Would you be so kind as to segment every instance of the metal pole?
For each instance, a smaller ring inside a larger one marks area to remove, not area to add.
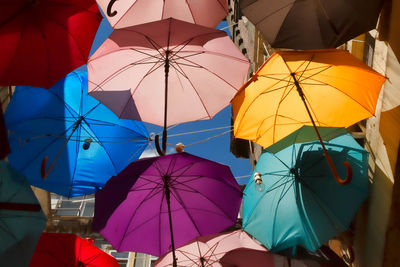
[[[350,164],[346,161],[345,160],[344,164],[347,170],[347,176],[345,179],[341,179],[338,174],[333,162],[330,156],[327,151],[316,125],[305,99],[304,93],[297,79],[296,78],[295,73],[291,73],[292,78],[294,79],[294,83],[301,98],[305,106],[307,112],[309,116],[315,131],[317,135],[324,152],[324,154],[333,174],[335,179],[339,184],[343,185],[347,184],[351,181],[352,177],[352,170]]]
[[[164,112],[164,125],[162,141],[162,151],[165,156],[166,151],[167,133],[167,115],[168,95],[168,84],[169,66],[170,68],[169,61],[169,57],[170,51],[168,50],[166,50],[165,55],[165,66],[164,64],[165,70],[165,93]]]
[[[170,204],[170,191],[169,184],[170,176],[166,175],[163,176],[164,186],[165,192],[168,210],[169,221],[170,231],[171,243],[173,258],[173,267],[177,267],[177,261],[175,253],[175,249],[173,231],[172,222],[172,218]]]

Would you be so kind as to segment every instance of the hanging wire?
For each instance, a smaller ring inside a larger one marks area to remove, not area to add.
[[[169,135],[169,137],[181,136],[183,135],[199,133],[205,132],[218,130],[222,129],[233,128],[233,126],[222,126],[224,127],[220,127],[208,129],[195,131],[180,133]]]

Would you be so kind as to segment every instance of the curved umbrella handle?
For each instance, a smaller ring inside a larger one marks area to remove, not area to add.
[[[46,179],[50,173],[51,170],[50,169],[46,171],[46,166],[48,158],[48,156],[45,156],[42,161],[41,166],[41,175],[42,179]]]
[[[164,152],[161,148],[159,142],[159,135],[157,134],[154,139],[156,149],[159,155],[162,156],[166,154]]]
[[[346,168],[347,172],[347,176],[343,179],[340,177],[328,152],[324,149],[324,154],[329,165],[331,169],[333,175],[337,183],[338,183],[341,185],[345,185],[349,184],[352,180],[352,168],[349,162],[346,161],[343,163]]]
[[[116,10],[112,11],[111,11],[113,4],[118,0],[111,0],[108,5],[107,8],[107,14],[109,17],[113,17],[113,16],[117,15],[118,12]]]

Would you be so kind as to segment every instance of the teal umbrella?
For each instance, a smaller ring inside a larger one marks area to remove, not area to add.
[[[292,247],[301,246],[311,251],[315,251],[327,241],[348,228],[356,212],[368,194],[368,153],[342,128],[320,128],[325,145],[338,169],[339,174],[346,175],[346,167],[342,164],[345,160],[351,164],[353,174],[350,182],[344,185],[338,184],[332,176],[328,164],[323,155],[323,151],[319,141],[309,141],[317,138],[313,137],[309,127],[303,127],[274,145],[264,150],[257,162],[253,178],[245,188],[243,200],[243,228],[266,246],[270,251],[280,251]]]
[[[0,266],[28,266],[35,249],[36,245],[45,226],[46,222],[46,217],[42,211],[39,203],[24,176],[19,173],[4,161],[0,161]]]

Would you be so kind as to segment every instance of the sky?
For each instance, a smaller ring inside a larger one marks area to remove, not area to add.
[[[232,172],[239,184],[245,184],[250,176],[251,170],[249,159],[236,158],[230,151],[231,107],[229,105],[215,116],[212,120],[208,120],[191,122],[169,127],[168,132],[168,139],[167,154],[171,153],[175,153],[175,144],[180,143],[185,145],[184,151],[195,155],[230,166]],[[103,19],[100,26],[92,46],[91,55],[111,33],[113,30],[105,18]],[[142,157],[157,156],[153,141],[143,153]],[[149,133],[162,134],[162,127],[146,123],[145,124]],[[223,29],[230,35],[227,22],[223,20],[217,27],[217,29]]]

